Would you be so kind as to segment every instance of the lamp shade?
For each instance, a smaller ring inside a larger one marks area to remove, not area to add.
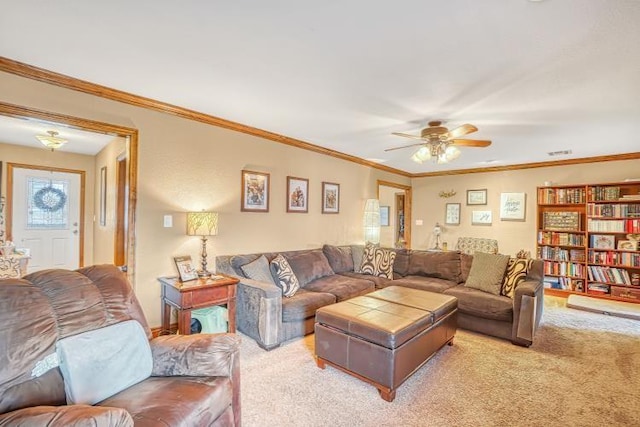
[[[380,207],[378,199],[367,199],[365,205],[363,220],[365,242],[378,243],[380,242]]]
[[[202,211],[200,212],[187,212],[187,235],[194,236],[213,236],[218,234],[218,213]]]

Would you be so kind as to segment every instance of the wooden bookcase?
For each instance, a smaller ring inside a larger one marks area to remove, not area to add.
[[[574,293],[603,298],[635,302],[640,303],[640,252],[636,242],[640,236],[640,181],[629,182],[539,187],[537,191],[537,257],[544,260],[546,294],[565,296]]]

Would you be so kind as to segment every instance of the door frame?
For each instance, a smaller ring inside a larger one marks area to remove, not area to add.
[[[400,189],[404,191],[405,195],[404,206],[403,206],[405,217],[404,219],[405,223],[405,229],[404,238],[406,242],[406,248],[411,250],[411,222],[412,214],[411,216],[412,200],[412,188],[410,185],[406,185],[382,180],[377,180],[377,185],[376,192],[378,200],[380,196],[380,186],[385,186]]]
[[[51,112],[3,102],[0,101],[0,115],[24,119],[41,121],[48,124],[63,125],[77,129],[121,137],[126,139],[126,153],[128,160],[128,183],[126,245],[126,256],[127,276],[135,289],[135,243],[136,237],[135,233],[137,200],[137,175],[138,153],[138,130],[132,128]]]
[[[79,254],[78,263],[79,267],[84,267],[85,225],[84,217],[85,213],[85,194],[86,172],[82,170],[78,170],[54,167],[14,163],[7,163],[7,167],[6,208],[5,223],[7,235],[7,240],[13,241],[12,231],[13,201],[13,174],[15,168],[26,169],[39,170],[51,172],[59,172],[80,175],[80,186],[79,190],[80,194],[79,205],[80,214],[79,221]]]

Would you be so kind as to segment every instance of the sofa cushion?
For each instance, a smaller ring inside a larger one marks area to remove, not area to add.
[[[336,296],[332,294],[320,292],[313,292],[302,288],[293,297],[282,300],[282,321],[287,322],[300,321],[314,316],[317,309],[326,305],[332,304],[336,302]]]
[[[458,309],[463,313],[482,318],[507,322],[513,322],[513,300],[504,296],[496,295],[462,285],[458,285],[444,291],[444,294],[455,296],[458,300]]]
[[[416,289],[434,292],[441,293],[448,289],[457,285],[457,283],[449,280],[441,279],[437,278],[413,275],[410,275],[393,281],[392,285],[401,286]]]
[[[352,250],[350,246],[343,246],[341,247],[325,244],[322,249],[332,269],[336,273],[341,273],[347,271],[353,271],[354,269]]]
[[[141,325],[134,319],[60,339],[57,343],[56,349],[60,364],[60,370],[63,376],[66,395],[68,404],[85,404],[92,405],[120,392],[149,377],[152,371],[153,361],[147,336]]]
[[[516,287],[517,289],[518,284],[525,280],[532,261],[531,259],[510,258],[506,269],[501,288],[501,295],[507,296],[511,298],[514,298]]]
[[[495,295],[500,295],[504,276],[509,259],[509,255],[489,254],[481,252],[475,252],[472,264],[465,286],[494,294]]]
[[[396,255],[393,267],[394,272],[401,276],[406,276],[408,273],[410,258],[410,251],[406,249],[393,249]]]
[[[377,289],[383,288],[392,284],[393,280],[389,279],[385,277],[368,275],[368,274],[359,273],[351,272],[344,272],[340,275],[357,279],[361,279],[370,281],[374,283]]]
[[[385,277],[389,279],[393,279],[393,266],[395,259],[396,253],[390,250],[377,247],[368,244],[365,249],[362,261],[362,265],[360,270],[362,273],[376,276]]]
[[[460,257],[461,275],[459,283],[463,283],[467,281],[473,260],[473,255],[466,254],[464,253],[460,253]]]
[[[283,289],[283,296],[288,297],[293,297],[300,287],[299,281],[288,262],[282,255],[278,255],[272,260],[270,264],[276,285]]]
[[[235,255],[231,257],[230,262],[232,268],[238,275],[242,277],[246,277],[246,276],[242,269],[242,266],[251,263],[263,255],[260,254],[248,254],[244,255]]]
[[[363,259],[365,247],[362,245],[351,245],[352,256],[354,267],[354,272],[361,273],[362,259]]]
[[[328,293],[335,295],[338,302],[371,292],[375,290],[375,285],[372,281],[361,279],[353,278],[341,275],[335,275],[331,276],[327,276],[316,280],[308,284],[305,289],[310,291]]]
[[[321,250],[316,249],[290,255],[284,254],[299,282],[301,287],[305,287],[309,283],[319,278],[335,274],[331,267],[327,258]]]
[[[260,257],[253,261],[240,267],[243,272],[247,278],[272,284],[276,284],[271,273],[269,262],[265,256],[261,255]]]
[[[410,256],[409,267],[407,273],[409,275],[418,275],[430,277],[434,277],[459,283],[460,279],[460,254],[456,251],[439,252],[417,251],[412,251]]]

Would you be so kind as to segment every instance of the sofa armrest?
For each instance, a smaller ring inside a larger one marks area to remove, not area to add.
[[[529,346],[533,343],[533,339],[541,318],[544,304],[544,289],[542,280],[527,278],[528,279],[521,283],[515,289],[513,305],[513,313],[512,342],[519,345]]]
[[[121,408],[80,405],[68,405],[66,406],[40,406],[25,408],[6,413],[0,415],[0,425],[24,426],[77,427],[95,426],[96,427],[131,427],[135,425],[131,416],[126,410]]]
[[[239,330],[255,340],[263,348],[268,350],[280,346],[282,323],[282,290],[274,284],[239,277],[236,300],[236,324]]]
[[[234,364],[239,362],[239,355],[240,337],[234,334],[199,334],[195,335],[166,335],[157,337],[150,341],[153,360],[152,376],[224,376],[228,377],[232,375]]]

